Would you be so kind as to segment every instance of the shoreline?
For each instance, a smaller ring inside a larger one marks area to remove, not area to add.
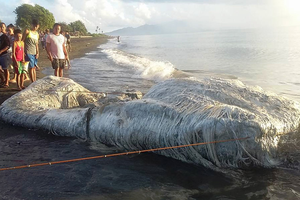
[[[107,40],[111,37],[107,36],[104,36],[100,37],[90,37],[72,38],[71,43],[71,52],[69,52],[69,56],[70,60],[76,59],[77,58],[84,57],[86,53],[96,50],[98,46],[107,42]],[[46,76],[46,75],[41,72],[46,68],[52,68],[49,60],[47,56],[46,50],[43,50],[41,44],[39,44],[39,51],[40,53],[38,61],[38,65],[40,68],[37,72],[37,79],[40,79]],[[16,83],[10,83],[10,84],[9,88],[0,88],[0,105],[7,99],[18,92]],[[27,87],[27,86],[31,84],[31,81],[25,81],[24,85]],[[14,77],[13,76],[13,70],[10,70],[10,78]]]

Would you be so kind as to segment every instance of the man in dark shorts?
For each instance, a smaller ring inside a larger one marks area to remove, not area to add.
[[[53,27],[53,33],[48,36],[47,35],[46,44],[46,49],[48,56],[48,57],[52,64],[52,66],[55,71],[54,70],[54,75],[59,77],[63,77],[63,70],[65,67],[65,62],[67,58],[68,60],[68,56],[65,43],[65,38],[64,36],[60,34],[61,30],[61,25],[57,23],[55,23]]]
[[[0,87],[5,88],[9,87],[9,70],[8,68],[10,64],[11,58],[10,53],[8,53],[8,50],[10,46],[11,45],[8,37],[6,34],[6,26],[4,22],[0,23],[0,59],[1,73],[2,73],[3,70],[4,76],[0,75],[2,76],[2,82],[0,83]]]

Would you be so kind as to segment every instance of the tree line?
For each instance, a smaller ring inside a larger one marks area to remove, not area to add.
[[[15,25],[21,29],[29,29],[31,25],[31,23],[33,19],[37,19],[39,22],[40,26],[40,30],[45,31],[43,30],[49,29],[51,30],[55,22],[55,19],[52,13],[48,10],[41,6],[37,4],[33,6],[29,4],[21,4],[23,5],[17,7],[13,12],[17,15]],[[79,20],[67,24],[66,22],[57,22],[60,23],[63,31],[68,31],[74,34],[87,35],[91,33],[88,33],[84,23]]]

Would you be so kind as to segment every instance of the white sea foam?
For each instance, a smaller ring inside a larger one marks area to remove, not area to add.
[[[158,61],[154,61],[144,57],[137,56],[132,54],[126,53],[120,50],[114,49],[104,49],[106,50],[102,50],[102,52],[106,53],[110,59],[111,59],[115,62],[120,65],[134,68],[136,71],[135,77],[142,78],[150,80],[159,81],[165,80],[171,78],[175,70],[174,66],[169,62]]]

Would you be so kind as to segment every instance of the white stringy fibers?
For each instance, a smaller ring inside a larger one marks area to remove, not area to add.
[[[251,138],[247,140],[174,149],[158,152],[163,155],[184,161],[203,165],[213,169],[227,167],[246,167],[259,166],[270,167],[278,164],[281,159],[277,156],[278,150],[278,143],[282,136],[296,131],[299,125],[300,107],[298,103],[271,93],[264,92],[261,88],[249,87],[236,80],[209,79],[201,81],[186,79],[173,79],[161,82],[154,86],[150,90],[142,99],[129,101],[106,98],[104,94],[89,93],[86,89],[69,79],[50,76],[37,81],[25,90],[15,95],[3,103],[0,108],[0,116],[3,121],[31,128],[41,128],[51,131],[57,135],[72,136],[99,142],[128,150],[138,150],[222,140],[249,137]]]

